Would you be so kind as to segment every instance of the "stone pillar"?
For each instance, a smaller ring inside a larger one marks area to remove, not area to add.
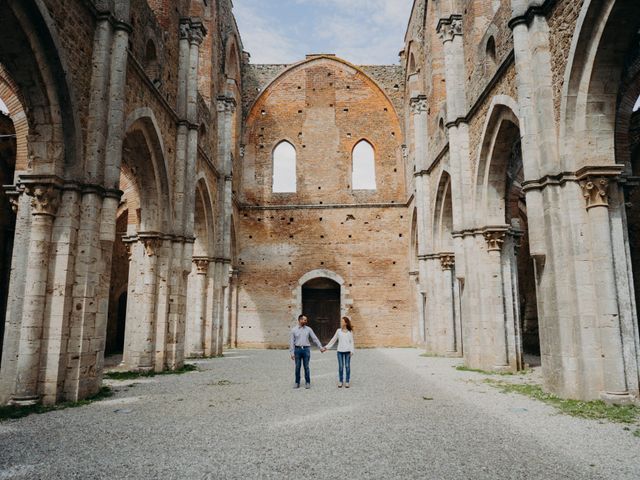
[[[157,236],[141,234],[135,237],[125,239],[131,255],[129,279],[129,286],[126,316],[129,320],[126,324],[124,354],[123,363],[130,370],[150,371],[154,368],[155,360],[156,330],[156,316],[158,289],[158,258],[157,253],[163,241]]]
[[[449,356],[456,356],[458,353],[457,336],[457,330],[454,300],[455,300],[454,291],[454,276],[455,256],[450,253],[441,253],[440,259],[443,277],[443,288],[441,300],[443,307],[443,319],[447,324],[447,345],[446,354]]]
[[[12,403],[20,405],[36,404],[40,399],[39,386],[39,377],[43,330],[43,325],[47,294],[49,249],[51,241],[52,227],[59,203],[59,190],[51,184],[28,184],[25,192],[32,197],[32,209],[31,236],[29,244],[27,269],[25,282],[27,286],[24,296],[24,303],[17,362],[15,391],[12,396]]]
[[[609,179],[603,176],[592,177],[588,176],[580,182],[586,202],[591,236],[591,255],[595,277],[597,296],[597,313],[595,328],[599,329],[600,347],[605,375],[604,380],[605,391],[602,395],[605,400],[615,403],[624,403],[631,400],[626,381],[622,342],[613,258],[613,251],[608,199]]]
[[[464,118],[467,112],[466,97],[466,78],[462,20],[462,15],[454,14],[448,17],[440,19],[437,28],[440,37],[443,42],[447,106],[447,126],[449,134],[453,223],[453,232],[458,232],[473,226],[472,210],[462,205],[472,205],[472,168],[470,162],[468,124]],[[454,234],[454,249],[457,262],[455,271],[457,278],[464,278],[466,274],[466,255],[462,237]]]
[[[208,257],[194,257],[193,262],[196,274],[192,277],[193,287],[193,297],[190,298],[194,302],[192,306],[191,313],[188,317],[188,333],[187,337],[188,345],[188,355],[194,357],[201,357],[205,355],[205,317],[207,309],[207,296],[209,261]]]
[[[229,313],[230,323],[230,334],[231,332],[230,345],[231,348],[237,348],[238,342],[238,276],[239,272],[236,268],[231,268],[229,273],[230,303],[230,309]]]
[[[415,200],[417,217],[418,261],[418,270],[421,274],[426,267],[423,256],[426,252],[431,250],[431,242],[427,232],[431,232],[430,199],[430,176],[427,172],[427,150],[426,146],[427,134],[427,96],[419,95],[410,100],[411,113],[413,121],[415,148],[415,160],[416,172],[414,176],[416,193]],[[427,277],[419,274],[416,291],[418,306],[418,312],[421,312],[425,287],[423,283]],[[418,323],[422,342],[426,342],[426,334],[424,317],[421,313]]]
[[[12,206],[17,215],[11,264],[11,276],[9,287],[3,344],[0,374],[0,405],[7,404],[14,393],[20,344],[20,337],[25,290],[27,290],[26,277],[31,230],[31,224],[33,217],[31,210],[31,198],[25,194],[23,186],[18,186],[11,198]]]
[[[493,368],[498,371],[509,369],[509,360],[507,350],[506,330],[504,302],[504,282],[502,272],[502,263],[501,252],[505,239],[507,231],[506,227],[502,228],[489,228],[484,230],[484,236],[487,243],[487,251],[489,259],[487,263],[488,270],[487,275],[488,283],[486,287],[485,301],[489,303],[488,307],[490,307],[492,323],[490,329],[492,332],[495,359]]]

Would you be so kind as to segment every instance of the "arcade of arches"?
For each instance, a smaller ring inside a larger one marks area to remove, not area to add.
[[[323,342],[330,338],[342,315],[352,316],[359,346],[421,346],[433,355],[462,357],[468,367],[509,372],[540,364],[546,390],[565,397],[626,403],[638,400],[640,385],[640,205],[640,4],[633,0],[415,0],[398,65],[359,66],[330,54],[310,55],[291,65],[251,64],[234,20],[231,1],[170,0],[0,0],[0,313],[1,317],[0,403],[27,404],[78,400],[98,392],[106,356],[121,355],[122,368],[133,370],[179,369],[188,357],[219,356],[225,347],[284,348],[297,315],[304,311]]]

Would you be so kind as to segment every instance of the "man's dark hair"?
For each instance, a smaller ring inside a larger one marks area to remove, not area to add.
[[[302,315],[299,315],[298,320],[299,321],[304,317],[306,316],[304,314],[300,314]]]

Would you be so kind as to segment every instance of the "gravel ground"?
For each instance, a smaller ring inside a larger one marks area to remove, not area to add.
[[[553,408],[519,395],[502,393],[482,382],[482,374],[455,371],[457,360],[419,357],[419,350],[410,349],[358,350],[352,362],[352,389],[337,389],[335,384],[336,352],[312,353],[313,389],[292,390],[292,363],[284,351],[229,351],[224,358],[198,361],[201,371],[177,376],[164,376],[130,382],[110,382],[117,391],[113,398],[82,407],[0,423],[0,479],[143,479],[358,478],[499,479],[640,479],[640,440],[620,425],[560,416]]]

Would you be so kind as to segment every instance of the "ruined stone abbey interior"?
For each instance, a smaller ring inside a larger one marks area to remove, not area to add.
[[[640,2],[633,0],[415,0],[396,65],[356,65],[333,54],[312,52],[294,64],[254,65],[234,21],[232,0],[0,0],[0,266],[1,404],[57,403],[90,397],[100,390],[106,358],[119,354],[126,370],[179,370],[187,358],[220,356],[226,348],[285,348],[298,315],[304,312],[323,343],[329,340],[344,314],[353,319],[358,347],[420,347],[431,355],[461,357],[468,368],[511,372],[539,363],[546,390],[562,397],[628,403],[639,397],[640,205]]]

